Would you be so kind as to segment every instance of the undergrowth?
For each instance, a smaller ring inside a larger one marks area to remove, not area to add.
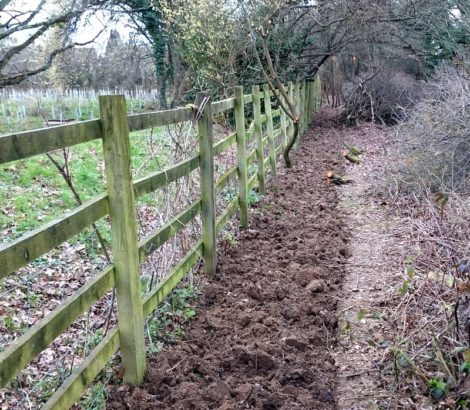
[[[185,334],[185,329],[189,322],[194,319],[196,315],[195,304],[201,293],[201,289],[193,283],[189,282],[174,290],[146,321],[146,325],[147,337],[149,345],[148,354],[152,355],[159,352],[165,344],[173,344]]]
[[[468,139],[470,132],[470,77],[464,69],[458,70],[449,68],[442,71],[434,83],[435,93],[433,97],[422,101],[408,114],[408,120],[397,127],[397,143],[391,148],[397,150],[398,159],[391,173],[389,191],[392,202],[407,221],[408,231],[404,236],[409,248],[408,258],[405,263],[401,287],[397,291],[395,318],[397,336],[389,360],[394,373],[394,389],[406,395],[413,395],[413,390],[417,389],[435,403],[436,408],[468,408],[470,401],[470,380],[468,376],[470,365],[470,279],[469,275],[470,239],[470,146]]]

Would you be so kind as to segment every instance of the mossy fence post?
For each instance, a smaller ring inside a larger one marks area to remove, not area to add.
[[[316,84],[314,80],[313,79],[311,86],[312,91],[311,94],[311,105],[312,115],[312,119],[313,121],[313,117],[316,111]]]
[[[236,131],[237,151],[238,169],[239,191],[240,221],[242,228],[248,228],[248,195],[247,172],[246,142],[245,117],[244,102],[243,87],[238,85],[235,89],[235,113]]]
[[[258,182],[259,190],[260,194],[265,195],[265,181],[264,158],[264,149],[262,127],[261,115],[261,111],[260,90],[259,85],[253,85],[252,88],[253,104],[254,126],[255,137],[257,142],[256,148],[257,166]]]
[[[111,221],[112,249],[115,268],[115,276],[117,300],[117,307],[121,352],[122,365],[124,370],[124,382],[139,385],[143,380],[146,367],[146,358],[144,336],[144,323],[140,284],[139,261],[137,237],[136,212],[132,179],[129,134],[126,105],[124,96],[99,96],[99,103],[102,128],[104,159],[107,182],[107,189],[109,201],[109,213]]]
[[[301,99],[302,119],[302,133],[305,133],[307,126],[307,83],[304,79],[302,82],[301,95]]]
[[[298,82],[298,97],[299,113],[300,117],[299,130],[299,134],[302,135],[304,130],[304,111],[303,98],[304,92],[303,88],[303,84],[300,80],[300,82]]]
[[[284,150],[285,146],[286,147],[288,139],[287,124],[287,117],[285,112],[281,107],[280,112],[281,133],[282,146]],[[284,104],[286,104],[286,103],[283,96],[281,94],[280,97]]]
[[[272,112],[270,93],[270,89],[268,84],[263,85],[264,106],[266,117],[266,125],[268,137],[269,151],[270,162],[271,172],[274,177],[277,171],[276,156],[276,151],[274,135],[274,130]]]
[[[313,91],[312,83],[313,82],[309,81],[307,83],[307,104],[306,102],[307,110],[307,123],[310,124],[312,119],[312,106],[313,108],[312,99],[312,89]]]
[[[310,109],[310,99],[311,95],[310,93],[311,89],[310,85],[311,85],[310,81],[306,81],[305,101],[306,113],[306,121],[307,127],[310,123],[311,118]]]
[[[299,136],[300,138],[301,130],[301,119],[302,117],[300,99],[300,83],[298,82],[295,83],[294,94],[294,98],[296,110],[299,117]]]
[[[200,165],[201,208],[202,236],[203,248],[202,246],[205,274],[212,275],[216,273],[217,258],[216,247],[216,222],[215,199],[214,172],[213,140],[212,129],[212,119],[211,98],[209,93],[205,92],[197,93],[196,104],[198,108],[197,116],[198,120],[199,145]]]
[[[288,84],[288,97],[294,106],[295,108],[294,91],[294,85],[292,81],[289,81]],[[289,116],[289,134],[292,133],[293,129],[293,121]]]
[[[300,120],[299,121],[299,137],[302,135],[303,131],[303,116],[302,95],[302,84],[301,82],[297,82],[296,87],[296,98],[299,116]]]
[[[321,96],[321,90],[322,92],[321,83],[319,76],[317,75],[315,79],[315,111],[317,111],[320,109],[322,101]]]

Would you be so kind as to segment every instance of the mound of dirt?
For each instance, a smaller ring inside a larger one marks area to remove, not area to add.
[[[348,234],[343,228],[343,218],[334,187],[329,185],[325,175],[331,169],[341,172],[340,145],[336,140],[325,136],[333,120],[319,114],[310,130],[306,132],[292,158],[294,167],[288,170],[281,167],[277,177],[269,180],[266,197],[252,211],[249,229],[241,233],[238,244],[220,256],[217,276],[207,280],[205,292],[197,309],[198,314],[183,340],[173,346],[168,346],[150,362],[144,385],[139,387],[115,386],[111,389],[107,408],[112,409],[291,409],[335,409],[335,362],[329,351],[334,342],[337,324],[336,310],[345,262],[348,256]]]

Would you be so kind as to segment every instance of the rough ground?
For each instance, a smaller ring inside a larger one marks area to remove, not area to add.
[[[416,406],[410,396],[402,397],[392,386],[394,378],[390,357],[397,331],[395,321],[398,290],[403,280],[403,266],[409,246],[401,228],[405,223],[404,218],[390,210],[389,196],[383,194],[385,175],[389,165],[396,159],[396,153],[388,147],[391,136],[390,129],[370,123],[338,131],[340,139],[363,150],[362,164],[358,166],[350,165],[345,170],[355,183],[342,186],[339,190],[341,207],[346,215],[345,228],[350,234],[350,258],[346,267],[343,283],[343,297],[338,305],[338,343],[335,349],[335,357],[337,365],[337,398],[338,409],[351,410],[384,408],[425,409],[421,404]]]
[[[343,162],[337,155],[342,145],[328,131],[334,122],[327,113],[317,116],[314,124],[304,135],[292,158],[294,167],[286,171],[281,167],[277,177],[270,179],[267,189],[268,193],[252,212],[249,229],[241,234],[236,245],[220,256],[217,276],[209,280],[197,310],[198,315],[183,340],[174,346],[167,347],[151,361],[145,382],[141,387],[118,386],[111,391],[108,403],[109,409],[319,409],[336,409],[335,373],[336,367],[332,352],[337,329],[337,305],[340,294],[344,265],[348,257],[348,233],[343,228],[344,224],[336,189],[327,183],[326,172],[332,169],[341,170]]]

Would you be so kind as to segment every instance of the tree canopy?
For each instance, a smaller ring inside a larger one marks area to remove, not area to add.
[[[1,0],[0,5],[0,87],[20,83],[29,77],[49,68],[57,56],[69,49],[93,41],[93,37],[81,43],[76,38],[77,27],[91,24],[92,17],[99,12],[104,27],[108,20],[126,16],[148,45],[160,94],[160,106],[168,107],[184,99],[191,99],[198,90],[207,89],[221,96],[227,89],[237,84],[248,85],[260,82],[264,78],[259,63],[267,65],[263,42],[265,37],[276,73],[284,80],[299,78],[310,78],[334,56],[340,56],[344,62],[353,56],[360,69],[374,68],[386,61],[390,63],[398,61],[404,66],[410,62],[425,74],[443,60],[455,58],[466,53],[470,42],[469,5],[466,0],[425,0],[418,2],[410,0],[317,0],[263,0],[259,1],[171,0],[39,0],[34,7],[17,9],[15,0]],[[33,61],[24,57],[25,53],[33,45],[37,46]]]

